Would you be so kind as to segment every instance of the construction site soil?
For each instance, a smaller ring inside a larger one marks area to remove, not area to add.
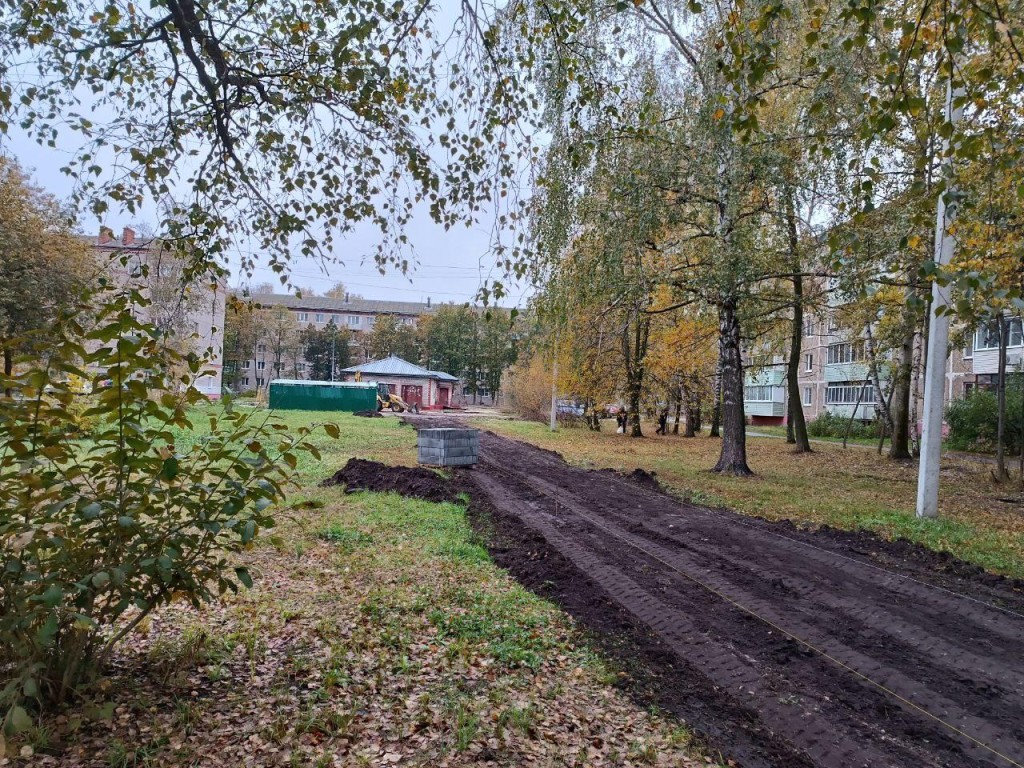
[[[434,471],[419,467],[392,467],[376,462],[355,458],[351,458],[343,468],[320,484],[325,487],[344,485],[346,494],[363,490],[398,493],[404,496],[422,499],[433,502],[453,502],[457,500],[458,492],[453,484]]]
[[[558,454],[484,432],[478,467],[456,473],[449,483],[428,470],[362,466],[350,474],[359,487],[446,501],[468,492],[472,521],[496,560],[527,587],[570,612],[625,673],[624,683],[638,699],[674,713],[708,745],[744,767],[1024,766],[1024,585],[908,542],[883,540],[873,534],[822,528],[812,531],[682,502],[662,491],[653,475],[639,469],[629,475],[569,467]]]

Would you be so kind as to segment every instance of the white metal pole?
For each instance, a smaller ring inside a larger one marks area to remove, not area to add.
[[[554,343],[552,380],[551,385],[551,395],[550,418],[549,428],[552,432],[557,431],[557,389],[558,367],[558,332],[556,328]]]
[[[926,363],[923,420],[916,513],[919,518],[937,518],[944,396],[949,332],[949,316],[942,311],[949,305],[948,288],[933,280]],[[943,175],[946,182],[943,193],[938,197],[935,242],[935,261],[940,268],[950,264],[956,243],[949,229],[956,219],[958,204],[956,190],[953,184],[951,142],[948,136],[943,142]],[[951,80],[947,83],[946,106],[946,120],[953,130],[962,118],[963,107],[953,103],[962,101],[964,90],[958,87],[954,93]]]

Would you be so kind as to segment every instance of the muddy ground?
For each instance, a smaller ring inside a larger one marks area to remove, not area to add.
[[[1024,764],[1024,587],[907,542],[887,542],[870,534],[823,530],[813,532],[680,502],[663,493],[648,474],[576,470],[552,452],[485,432],[481,437],[481,464],[455,476],[454,488],[470,492],[473,517],[497,561],[527,586],[567,610],[629,673],[635,694],[678,715],[710,745],[744,766],[851,768],[857,766],[1012,766]],[[391,490],[404,491],[393,473],[378,473]]]
[[[437,472],[421,467],[392,467],[376,462],[355,458],[351,458],[343,468],[320,484],[324,487],[343,485],[346,493],[367,490],[379,492],[395,492],[406,496],[439,503],[456,501],[458,493],[454,484],[445,481]]]

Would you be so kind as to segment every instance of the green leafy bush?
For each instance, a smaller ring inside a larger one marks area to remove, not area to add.
[[[826,437],[842,439],[847,433],[847,429],[849,426],[849,438],[879,438],[879,422],[870,422],[866,423],[855,420],[850,424],[848,416],[825,411],[807,424],[808,434],[813,437]]]
[[[238,555],[274,523],[269,507],[283,500],[301,451],[317,454],[304,429],[291,434],[264,414],[209,408],[200,429],[190,422],[190,408],[205,400],[194,384],[203,374],[203,359],[177,353],[156,328],[135,317],[146,301],[138,292],[109,290],[72,316],[61,319],[44,354],[22,362],[4,382],[0,422],[0,663],[0,734],[29,727],[31,708],[62,700],[97,668],[114,646],[157,606],[176,598],[198,605],[252,581]],[[71,390],[75,376],[91,381],[91,395]],[[88,419],[89,435],[82,437],[68,426]],[[91,314],[97,321],[87,329],[77,319]]]
[[[998,414],[996,393],[983,390],[975,390],[963,398],[952,401],[947,408],[946,421],[949,426],[948,446],[958,450],[981,451],[994,451],[996,446]],[[1021,432],[1024,409],[1022,405],[1022,386],[1016,377],[1010,377],[1006,398],[1006,423],[1004,431],[1004,443],[1009,453],[1017,453],[1021,444]]]

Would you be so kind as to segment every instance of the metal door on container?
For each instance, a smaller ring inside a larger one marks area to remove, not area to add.
[[[418,385],[403,385],[401,398],[411,406],[415,405],[422,406],[422,386]]]

